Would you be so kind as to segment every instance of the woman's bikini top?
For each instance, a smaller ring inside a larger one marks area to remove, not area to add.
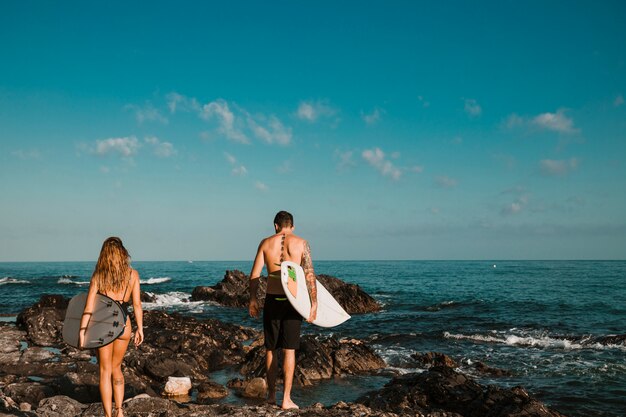
[[[130,276],[123,295],[121,300],[116,300],[120,305],[124,312],[126,317],[130,317],[129,316],[130,298],[128,301],[124,301],[128,288],[130,285],[132,278],[132,269],[131,272],[131,276]],[[107,296],[107,294],[101,293],[98,289],[98,293]]]

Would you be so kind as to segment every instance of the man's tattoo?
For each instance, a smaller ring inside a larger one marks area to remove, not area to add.
[[[316,278],[311,257],[311,251],[308,242],[306,242],[302,259],[302,266],[305,274],[307,287],[311,301],[313,302],[317,302],[317,297]]]

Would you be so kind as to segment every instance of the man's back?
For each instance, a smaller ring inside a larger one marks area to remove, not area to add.
[[[292,261],[301,264],[307,241],[291,233],[280,233],[280,232],[267,238],[262,241],[260,250],[262,251],[265,265],[269,275],[268,279],[267,294],[285,294],[280,280],[280,268],[282,261]]]

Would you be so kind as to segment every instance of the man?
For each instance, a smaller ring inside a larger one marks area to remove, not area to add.
[[[314,322],[317,314],[317,296],[316,279],[311,258],[310,248],[308,242],[294,234],[293,216],[285,211],[280,211],[274,218],[275,234],[262,240],[259,246],[250,275],[250,293],[249,312],[252,317],[259,317],[259,307],[256,295],[263,266],[267,269],[268,279],[265,303],[263,311],[264,343],[266,350],[266,365],[268,388],[268,403],[276,404],[276,381],[278,365],[276,349],[283,348],[284,391],[282,409],[299,408],[290,398],[295,366],[295,350],[299,349],[302,318],[287,299],[280,280],[282,261],[291,261],[301,264],[305,273],[307,287],[311,302],[311,311],[307,322]]]

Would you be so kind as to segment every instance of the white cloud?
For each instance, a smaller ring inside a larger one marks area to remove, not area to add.
[[[618,94],[620,95],[617,95],[613,102],[613,104],[615,107],[619,107],[620,106],[624,103],[624,99],[622,95],[623,94]]]
[[[388,176],[395,181],[399,180],[402,174],[401,170],[395,166],[390,161],[386,160],[384,152],[379,148],[375,148],[370,150],[365,150],[362,152],[362,156],[369,164],[380,172],[384,176]]]
[[[439,187],[446,188],[450,188],[454,187],[459,183],[456,179],[443,175],[442,176],[438,176],[435,178],[435,182]]]
[[[523,118],[515,113],[512,113],[512,114],[508,116],[504,123],[505,127],[512,129],[523,125],[525,122],[524,118]]]
[[[546,176],[562,176],[567,174],[572,171],[577,169],[579,165],[579,160],[576,158],[571,158],[568,160],[557,160],[545,159],[540,161],[540,165],[541,173]]]
[[[520,212],[524,209],[528,202],[528,195],[524,194],[525,195],[521,195],[511,203],[504,206],[501,210],[501,215],[511,215],[516,214]]]
[[[476,117],[481,115],[482,111],[482,109],[475,99],[464,99],[464,109],[467,114],[471,117]]]
[[[267,185],[260,181],[256,181],[255,186],[255,188],[263,192],[268,191],[269,187]]]
[[[238,162],[236,158],[232,155],[226,152],[224,152],[224,154],[227,160],[232,167],[231,171],[232,175],[240,176],[244,176],[247,175],[248,171],[246,167]]]
[[[230,109],[228,103],[221,99],[203,105],[200,115],[200,117],[206,120],[209,120],[217,117],[219,125],[219,132],[225,135],[229,139],[241,143],[250,143],[246,135],[236,127],[236,121],[234,113]]]
[[[297,111],[297,115],[300,119],[309,121],[310,122],[314,122],[321,117],[330,117],[336,114],[337,110],[330,106],[324,101],[317,100],[319,101],[304,101],[299,104]]]
[[[176,150],[174,148],[173,144],[169,142],[164,142],[160,141],[157,137],[152,136],[144,138],[144,141],[149,144],[153,147],[153,151],[155,155],[162,158],[166,158],[176,154]]]
[[[573,133],[578,130],[574,127],[573,119],[567,116],[564,109],[560,109],[555,113],[548,112],[537,115],[530,121],[533,125],[541,129],[559,132],[560,133]]]
[[[418,96],[418,99],[424,108],[426,108],[430,106],[430,102],[426,100],[422,95]]]
[[[422,166],[416,165],[412,167],[411,166],[410,171],[413,172],[418,173],[422,173],[424,169],[424,167]]]
[[[117,154],[123,157],[130,157],[136,154],[141,145],[135,136],[128,136],[130,137],[110,138],[102,140],[97,140],[96,143],[95,153],[98,155],[103,156],[111,154]]]
[[[381,116],[384,112],[385,111],[378,108],[375,108],[371,113],[367,114],[361,113],[362,118],[367,125],[372,125],[379,121],[381,117]]]
[[[198,101],[194,98],[189,98],[176,92],[172,92],[166,95],[167,104],[170,111],[170,113],[174,114],[178,111],[190,111],[199,112],[201,111],[201,107]]]
[[[125,108],[126,109],[134,111],[136,120],[138,124],[142,124],[146,121],[155,122],[159,122],[163,124],[168,124],[168,119],[164,116],[163,116],[159,110],[153,106],[151,102],[146,102],[143,107],[131,104],[126,105]]]
[[[100,168],[100,172],[106,174],[108,174],[110,172],[110,168],[106,166],[101,166]]]
[[[250,128],[256,137],[262,140],[268,144],[288,145],[291,141],[292,137],[292,129],[284,126],[278,118],[272,115],[267,118],[261,115],[257,117],[257,121],[249,114],[247,120]],[[265,122],[265,126],[260,124]]]

